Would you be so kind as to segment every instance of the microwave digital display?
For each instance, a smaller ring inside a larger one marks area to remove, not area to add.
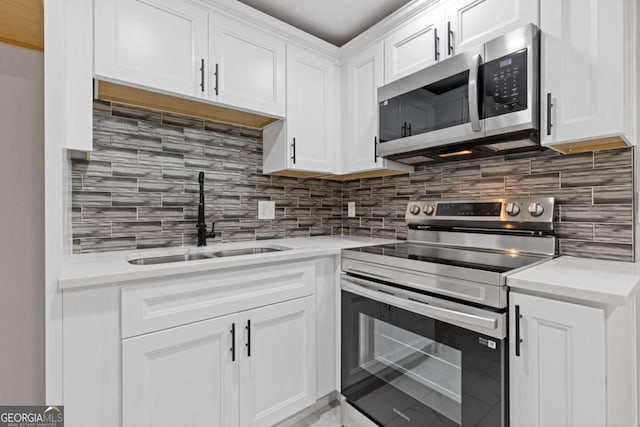
[[[511,65],[513,61],[511,60],[513,59],[509,58],[507,59],[502,61],[501,60],[499,64],[500,68],[502,68]]]

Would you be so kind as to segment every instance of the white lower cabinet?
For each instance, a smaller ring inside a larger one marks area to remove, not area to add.
[[[123,427],[173,427],[182,425],[227,427],[238,424],[238,381],[239,363],[232,361],[232,326],[237,320],[237,315],[231,315],[123,340],[122,356]]]
[[[122,359],[123,427],[171,427],[180,425],[233,427],[270,426],[311,405],[316,402],[316,341],[315,296],[310,296],[213,319],[194,323],[123,340]]]
[[[240,360],[240,426],[245,427],[270,426],[316,402],[316,381],[315,350],[316,346],[315,297],[306,297],[301,299],[286,302],[252,310],[240,314],[240,323],[244,329]]]
[[[511,292],[509,313],[510,323],[509,333],[510,351],[510,425],[520,427],[601,427],[607,425],[606,412],[606,359],[605,312],[601,309]]]

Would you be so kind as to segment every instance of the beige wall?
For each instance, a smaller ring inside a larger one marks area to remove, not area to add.
[[[43,57],[43,53],[0,43],[0,288],[0,404],[43,404],[45,387],[44,294],[44,218]]]

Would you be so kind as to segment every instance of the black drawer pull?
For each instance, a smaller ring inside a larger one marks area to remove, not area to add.
[[[203,92],[205,92],[205,60],[203,59],[201,59],[201,68],[200,66],[201,80],[200,85],[202,93]]]
[[[247,356],[250,357],[251,357],[251,321],[249,320],[247,320],[247,324],[246,328],[247,332],[247,341],[246,345],[247,349]]]
[[[515,320],[514,318],[515,324],[515,355],[520,358],[521,352],[521,343],[524,341],[521,339],[520,322],[522,316],[520,313],[520,306],[515,304]]]
[[[547,135],[550,136],[551,134],[552,123],[551,122],[551,110],[553,106],[552,101],[552,95],[551,93],[547,93]]]
[[[235,323],[232,323],[231,335],[232,343],[231,350],[230,348],[232,355],[232,361],[235,362],[236,358],[235,336]]]

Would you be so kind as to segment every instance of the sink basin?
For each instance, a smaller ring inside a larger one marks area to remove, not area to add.
[[[169,263],[208,259],[214,258],[214,256],[210,254],[204,253],[188,253],[186,254],[160,256],[141,258],[134,259],[128,260],[128,264],[139,265],[149,265]]]
[[[149,265],[170,263],[200,260],[234,256],[259,254],[275,252],[290,249],[285,247],[271,246],[261,246],[259,247],[239,248],[222,250],[211,253],[206,253],[202,252],[196,253],[188,253],[172,255],[156,256],[138,258],[127,260],[129,264],[136,265]]]
[[[267,253],[281,251],[286,249],[272,247],[255,247],[251,248],[232,249],[219,251],[213,253],[212,255],[216,257],[224,257],[244,255],[249,255]]]

